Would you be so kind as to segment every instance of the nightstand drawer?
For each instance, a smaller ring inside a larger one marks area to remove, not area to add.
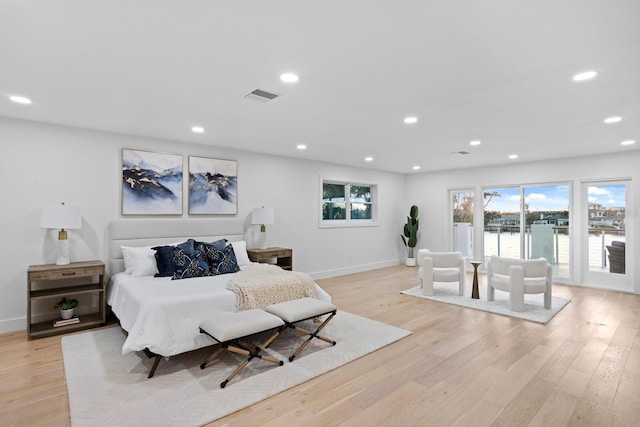
[[[99,276],[104,274],[104,265],[96,265],[78,266],[71,264],[67,266],[56,266],[45,268],[41,268],[42,266],[31,266],[28,273],[30,280],[34,281],[47,280],[56,280],[69,279],[79,277]]]
[[[261,260],[264,259],[275,258],[288,257],[292,255],[292,251],[290,249],[286,249],[282,248],[283,249],[276,249],[257,255],[257,259]]]
[[[33,281],[46,280],[56,280],[69,279],[79,277],[98,276],[104,274],[104,268],[98,267],[88,267],[86,268],[63,269],[55,271],[50,270],[41,272],[33,271],[29,272],[30,279]]]
[[[251,249],[247,250],[249,258],[252,262],[264,262],[275,258],[277,265],[286,270],[292,270],[292,249],[288,248],[274,247],[275,248],[259,249]]]

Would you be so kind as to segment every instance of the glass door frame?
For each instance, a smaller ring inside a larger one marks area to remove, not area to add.
[[[529,236],[525,234],[526,226],[526,201],[524,197],[526,188],[567,186],[569,192],[567,199],[569,221],[568,228],[568,262],[568,276],[554,276],[553,281],[560,283],[572,283],[575,276],[574,266],[575,254],[573,236],[577,229],[575,218],[577,218],[573,202],[575,195],[573,182],[569,181],[519,184],[510,185],[506,184],[489,185],[473,187],[448,188],[449,214],[449,246],[452,251],[454,247],[453,198],[454,193],[467,192],[474,192],[474,198],[473,243],[473,259],[485,260],[484,247],[485,243],[484,222],[484,194],[486,189],[503,188],[519,188],[520,194],[520,248],[522,256],[527,256],[528,252],[527,247]],[[484,262],[479,270],[486,271],[486,266]]]
[[[634,235],[633,218],[630,214],[633,205],[632,194],[632,180],[629,178],[619,178],[615,179],[587,180],[581,180],[581,198],[582,202],[580,210],[580,215],[582,220],[581,233],[582,241],[581,250],[582,254],[581,261],[581,266],[582,282],[590,286],[610,290],[629,292],[634,292],[634,285],[632,279],[634,275],[633,268],[632,258],[634,244],[633,239],[628,237]],[[596,186],[611,186],[614,185],[625,185],[625,259],[626,269],[625,274],[619,274],[603,271],[591,270],[589,262],[589,199],[588,188]]]

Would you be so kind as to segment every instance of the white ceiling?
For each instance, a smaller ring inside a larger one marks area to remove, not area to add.
[[[640,149],[640,0],[486,0],[344,1],[84,0],[1,0],[0,5],[0,116],[288,156],[410,174],[415,164],[427,171],[509,163],[507,154],[518,153],[520,162]],[[283,96],[266,104],[245,99],[244,95],[257,88]],[[599,70],[599,77],[588,82],[574,83],[571,76],[587,69]],[[294,71],[301,79],[294,85],[279,81],[280,73]],[[32,105],[13,104],[7,97],[16,94],[32,98]],[[608,126],[602,120],[616,114],[624,120]],[[406,126],[403,117],[416,115],[420,122]],[[196,124],[205,127],[205,133],[195,135],[190,129]],[[635,145],[623,147],[621,140],[637,140]],[[473,138],[483,141],[477,148],[468,145]],[[309,146],[303,153],[295,149],[300,142]],[[470,152],[465,156],[450,154],[462,150]],[[374,161],[366,164],[363,157],[374,156]]]

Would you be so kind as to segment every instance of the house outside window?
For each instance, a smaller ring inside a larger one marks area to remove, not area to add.
[[[373,184],[352,183],[343,181],[321,180],[321,193],[320,226],[330,227],[337,226],[360,226],[364,225],[369,226],[377,224],[377,208],[376,203],[377,189],[377,185]]]

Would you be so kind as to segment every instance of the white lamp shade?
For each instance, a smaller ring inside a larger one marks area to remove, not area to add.
[[[44,228],[63,229],[81,229],[81,219],[80,208],[79,206],[63,204],[47,205],[41,214],[40,227]]]
[[[274,224],[274,212],[273,208],[267,208],[263,207],[261,208],[254,208],[252,212],[252,217],[251,222],[255,225],[269,225]]]

